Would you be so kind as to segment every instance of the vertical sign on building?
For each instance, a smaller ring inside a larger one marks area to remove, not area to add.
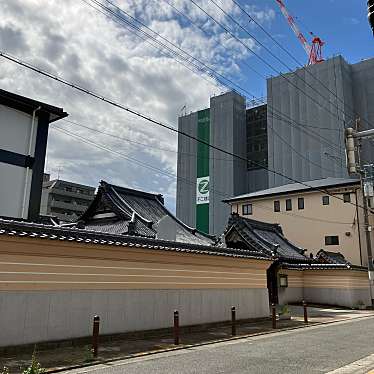
[[[209,150],[209,146],[198,141],[197,148],[197,172],[196,195],[196,225],[197,229],[205,233],[209,233]],[[197,137],[200,140],[209,143],[210,141],[210,110],[206,109],[198,112]]]

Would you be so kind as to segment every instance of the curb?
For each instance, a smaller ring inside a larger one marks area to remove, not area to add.
[[[374,315],[367,315],[358,317],[341,319],[337,319],[330,321],[311,323],[305,324],[300,326],[288,327],[281,329],[277,329],[269,331],[243,335],[227,338],[218,339],[200,343],[181,345],[177,347],[173,347],[162,349],[130,354],[118,358],[102,360],[98,360],[87,363],[69,366],[53,369],[46,369],[44,373],[59,373],[65,371],[77,369],[90,367],[102,364],[110,363],[134,358],[145,357],[161,353],[164,353],[182,350],[191,348],[204,346],[231,341],[246,339],[252,337],[268,335],[280,332],[296,330],[308,328],[316,326],[327,325],[337,323],[337,322],[352,321],[374,317]]]

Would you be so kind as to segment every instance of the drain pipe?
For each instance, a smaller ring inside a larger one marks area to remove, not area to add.
[[[28,218],[26,212],[25,213],[26,207],[26,203],[27,193],[29,181],[30,168],[28,165],[26,168],[26,172],[24,190],[23,197],[22,210],[22,214],[21,214],[23,219],[27,219]],[[27,155],[31,157],[34,134],[36,112],[41,109],[41,106],[40,106],[34,110],[32,114],[31,131],[29,141],[28,151]]]

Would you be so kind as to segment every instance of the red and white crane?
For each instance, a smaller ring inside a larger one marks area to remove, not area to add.
[[[312,65],[324,61],[322,54],[322,48],[325,43],[318,37],[311,33],[313,37],[312,41],[312,45],[310,45],[305,37],[297,25],[293,17],[289,13],[283,1],[284,0],[276,0],[280,8],[282,13],[286,19],[290,26],[293,31],[301,43],[308,56],[308,65]]]

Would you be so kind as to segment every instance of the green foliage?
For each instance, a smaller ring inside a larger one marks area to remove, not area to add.
[[[281,315],[290,314],[290,309],[288,305],[286,304],[284,304],[284,306],[283,304],[279,313]]]
[[[4,366],[2,370],[1,368],[0,374],[9,374],[10,373],[8,368]]]
[[[24,370],[22,374],[41,374],[45,373],[45,369],[42,368],[40,363],[37,361],[36,356],[36,349],[35,349],[33,354],[30,366]]]
[[[86,349],[85,352],[84,362],[89,362],[94,361],[93,351],[92,351],[91,347],[87,346],[84,348]]]

